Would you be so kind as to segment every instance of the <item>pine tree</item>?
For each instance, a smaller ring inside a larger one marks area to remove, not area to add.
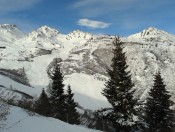
[[[155,76],[153,88],[152,87],[149,93],[149,96],[147,100],[147,102],[145,108],[145,120],[148,125],[149,129],[145,131],[154,132],[171,132],[174,124],[174,117],[173,110],[170,109],[170,105],[171,107],[174,103],[171,101],[170,100],[171,95],[169,93],[166,89],[165,87],[166,87],[161,76],[160,72],[158,72]]]
[[[40,114],[45,116],[49,116],[50,112],[50,105],[49,100],[47,94],[46,94],[44,89],[43,89],[41,94],[37,101],[36,102],[35,107],[35,111]]]
[[[52,82],[51,86],[49,90],[50,96],[50,100],[52,107],[52,114],[53,114],[52,116],[59,119],[63,121],[66,121],[65,110],[66,110],[65,97],[64,91],[63,76],[61,72],[60,65],[57,63],[59,62],[55,62],[55,64],[53,68],[52,74],[49,75],[52,80]]]
[[[109,79],[106,84],[106,86],[103,90],[102,94],[106,97],[109,103],[111,104],[112,108],[111,112],[108,115],[109,120],[111,120],[113,124],[116,131],[119,132],[130,132],[133,127],[135,126],[135,122],[133,118],[134,116],[135,118],[135,111],[134,107],[137,101],[133,98],[134,90],[132,90],[133,86],[134,86],[131,80],[130,72],[128,70],[128,65],[126,64],[126,60],[125,53],[123,53],[122,45],[123,43],[119,38],[115,38],[114,43],[113,41],[114,47],[113,51],[114,57],[113,55],[111,69],[108,70],[109,78]]]
[[[76,104],[73,98],[74,94],[73,94],[70,86],[69,84],[67,91],[66,101],[67,107],[66,114],[67,118],[67,122],[71,124],[79,124],[80,123],[79,116],[78,112],[76,111],[77,103]]]
[[[25,68],[23,66],[21,75],[24,80],[24,84],[27,85],[29,85],[30,87],[29,81],[26,74]]]

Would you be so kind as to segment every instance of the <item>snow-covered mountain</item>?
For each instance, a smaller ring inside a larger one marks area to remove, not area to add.
[[[24,36],[24,33],[19,30],[16,25],[4,24],[5,25],[0,25],[0,33],[1,43],[4,42],[11,42],[16,40],[19,39]]]
[[[115,36],[103,35],[94,35],[77,30],[66,35],[61,33],[55,29],[45,26],[42,27],[27,34],[22,33],[15,25],[0,25],[0,48],[0,59],[0,72],[1,76],[0,85],[2,85],[3,93],[7,93],[3,90],[9,90],[9,88],[15,89],[23,92],[31,96],[36,96],[40,94],[42,87],[47,88],[49,81],[47,73],[48,66],[50,65],[54,58],[60,58],[61,67],[64,74],[64,82],[66,85],[70,84],[75,94],[75,99],[82,107],[90,109],[96,109],[109,106],[107,99],[100,94],[108,77],[106,72],[106,68],[110,68],[113,47],[112,42]],[[152,27],[147,29],[146,29],[141,32],[122,39],[125,42],[124,47],[124,51],[126,52],[128,65],[132,75],[132,79],[135,85],[136,92],[136,96],[139,96],[141,100],[144,100],[147,95],[147,93],[153,83],[153,74],[160,70],[165,81],[165,83],[172,94],[172,98],[175,102],[175,84],[174,80],[175,76],[175,36],[164,31]],[[20,75],[14,73],[21,70],[22,68],[25,72],[31,86],[17,85],[11,76],[16,76],[18,79]],[[9,78],[6,85],[3,80]]]
[[[153,43],[163,43],[170,44],[174,42],[175,42],[175,35],[173,35],[164,31],[157,29],[153,27],[150,27],[146,29],[141,32],[135,34],[128,37],[127,40],[130,41],[132,41],[145,43],[149,44],[148,43],[152,44],[151,43],[155,44]]]

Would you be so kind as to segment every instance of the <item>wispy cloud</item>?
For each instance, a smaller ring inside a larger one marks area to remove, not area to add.
[[[96,28],[106,28],[110,26],[110,23],[106,23],[101,21],[97,21],[86,19],[80,19],[77,23],[78,25],[87,27],[95,29]]]
[[[139,1],[137,0],[99,0],[101,1],[97,0],[79,0],[72,5],[72,6],[75,10],[76,9],[80,10],[80,14],[85,17],[94,17],[106,14],[114,11],[118,11],[121,10],[126,9],[132,6],[135,1]]]
[[[41,1],[42,0],[0,0],[0,14],[4,14],[16,11],[18,11],[22,10],[27,9]]]
[[[81,11],[80,13],[84,15],[92,15],[92,16],[99,15],[103,15],[112,12],[117,11],[121,11],[133,8],[136,9],[144,9],[142,10],[150,9],[154,9],[161,6],[161,5],[165,5],[165,2],[164,1],[160,1],[144,0],[77,0],[76,2],[71,5],[73,9],[77,9]],[[169,1],[168,1],[166,3],[174,3]],[[93,11],[97,11],[95,12]],[[92,14],[94,13],[94,15]]]

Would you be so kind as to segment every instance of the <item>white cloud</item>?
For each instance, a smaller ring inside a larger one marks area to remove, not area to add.
[[[41,1],[42,0],[0,0],[0,14],[5,14],[11,12],[18,11],[30,8],[32,6]]]
[[[80,19],[77,23],[78,25],[87,27],[95,29],[96,28],[106,28],[110,26],[110,23],[107,23],[99,21],[95,21],[87,19]]]

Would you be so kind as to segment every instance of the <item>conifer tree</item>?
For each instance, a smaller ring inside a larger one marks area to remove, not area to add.
[[[50,100],[52,107],[52,114],[53,114],[52,116],[59,119],[63,121],[66,121],[65,110],[66,112],[65,96],[64,91],[63,76],[61,71],[60,66],[58,63],[58,61],[56,61],[52,71],[52,74],[49,75],[52,81],[51,86],[49,90],[50,96]]]
[[[136,122],[134,120],[135,115],[135,111],[134,107],[137,101],[133,98],[134,90],[132,90],[133,86],[134,86],[131,80],[130,70],[129,72],[128,69],[128,65],[126,64],[126,60],[125,53],[123,53],[122,45],[123,43],[119,38],[115,38],[114,42],[113,43],[114,45],[112,62],[111,69],[108,70],[109,78],[109,79],[106,84],[106,86],[103,90],[102,94],[106,97],[108,101],[111,105],[112,106],[111,111],[109,113],[107,118],[113,123],[114,129],[118,132],[130,132],[136,124]]]
[[[36,102],[35,107],[35,111],[40,114],[45,116],[49,116],[50,112],[50,105],[49,100],[47,94],[46,94],[44,89],[43,89],[41,94],[37,101]]]
[[[80,123],[79,116],[78,112],[76,110],[77,104],[74,100],[73,98],[74,94],[72,92],[70,85],[68,85],[67,93],[66,100],[67,107],[66,114],[67,122],[71,124],[79,124]]]
[[[149,98],[148,96],[147,102],[145,108],[145,120],[148,125],[149,129],[145,131],[154,132],[171,132],[174,124],[174,117],[173,110],[170,109],[170,105],[171,107],[174,103],[171,101],[170,100],[171,95],[169,93],[166,89],[166,87],[161,76],[160,72],[158,72],[155,76],[154,80],[154,84],[149,93]]]

